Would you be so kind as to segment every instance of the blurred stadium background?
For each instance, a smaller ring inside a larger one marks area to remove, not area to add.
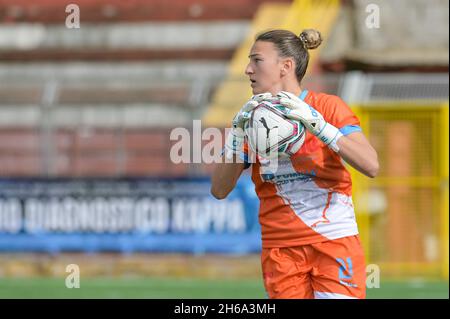
[[[194,132],[193,120],[202,120],[203,129],[210,127],[226,128],[233,115],[251,94],[247,80],[243,73],[249,49],[256,33],[268,28],[283,27],[299,33],[304,28],[318,28],[326,41],[313,55],[304,88],[340,95],[360,116],[363,128],[380,155],[381,174],[372,181],[353,171],[355,207],[368,262],[380,268],[381,287],[368,289],[368,298],[448,298],[448,211],[448,61],[448,0],[299,0],[173,0],[93,0],[59,1],[0,0],[0,298],[265,298],[259,262],[260,240],[257,219],[257,202],[249,176],[244,176],[228,200],[218,202],[209,195],[209,175],[213,165],[206,163],[173,163],[170,158],[172,128],[183,127]],[[80,267],[81,289],[66,289],[65,282],[69,263]],[[65,24],[70,2],[80,7],[80,28],[68,29]],[[374,6],[379,9],[380,28],[369,26]],[[192,157],[198,149],[192,141]]]

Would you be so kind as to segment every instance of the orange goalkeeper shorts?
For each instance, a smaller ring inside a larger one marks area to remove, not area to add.
[[[284,299],[293,298],[299,299],[344,298],[366,298],[366,276],[364,252],[358,235],[318,243],[293,247],[263,249],[261,257],[264,285],[269,298],[280,298]]]

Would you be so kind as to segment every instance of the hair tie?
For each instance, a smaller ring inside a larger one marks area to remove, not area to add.
[[[305,47],[306,48],[307,48],[306,45],[308,42],[308,40],[306,38],[304,33],[300,34],[299,38],[302,43]]]

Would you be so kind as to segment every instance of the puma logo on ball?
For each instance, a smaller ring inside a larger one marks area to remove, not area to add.
[[[271,128],[269,128],[265,119],[266,118],[261,118],[260,121],[262,123],[266,130],[266,134],[267,136],[265,137],[269,138],[270,129],[271,131],[274,128],[278,128],[278,126],[275,126]]]

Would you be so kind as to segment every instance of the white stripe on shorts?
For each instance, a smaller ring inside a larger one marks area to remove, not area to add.
[[[315,291],[314,294],[314,298],[317,299],[357,299],[357,298],[341,294],[328,292],[319,292]]]

